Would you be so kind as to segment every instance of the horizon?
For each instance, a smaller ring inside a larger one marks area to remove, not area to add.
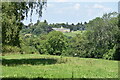
[[[74,24],[87,22],[87,23],[91,20],[95,19],[97,17],[101,17],[104,15],[102,14],[113,12],[118,12],[118,2],[62,2],[64,0],[61,0],[61,2],[50,2],[47,3],[47,7],[44,9],[43,10],[42,17],[38,19],[38,15],[35,14],[35,11],[33,11],[32,19],[32,23],[34,24],[38,21],[36,20],[40,20],[42,23],[45,19],[48,23],[48,24],[65,23],[72,24],[72,23]],[[31,23],[30,21],[30,17],[28,16],[27,21],[25,18],[22,22],[25,24],[23,25],[27,25]]]

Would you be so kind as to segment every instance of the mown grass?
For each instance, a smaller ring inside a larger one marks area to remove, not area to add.
[[[35,78],[39,77],[46,78],[80,78],[118,78],[118,61],[107,60],[97,59],[85,58],[71,57],[67,57],[55,56],[49,55],[31,54],[13,54],[15,55],[11,54],[10,55],[6,55],[2,57],[2,76],[0,77],[5,78],[12,78],[10,77],[20,78],[24,77],[29,78]]]

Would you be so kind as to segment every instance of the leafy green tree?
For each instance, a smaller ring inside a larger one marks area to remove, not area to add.
[[[34,37],[34,40],[32,37],[32,44],[37,50],[40,54],[46,54],[55,55],[59,55],[64,54],[66,49],[67,49],[67,45],[68,45],[66,37],[64,36],[62,32],[57,31],[53,31],[47,34],[42,34],[36,37]]]
[[[48,45],[49,45],[51,49],[48,49],[48,52],[53,55],[53,54],[57,55],[61,55],[63,52],[67,47],[67,41],[65,37],[62,32],[57,31],[53,31],[49,33],[48,36]]]
[[[47,50],[50,49],[47,41],[48,37],[47,39],[47,34],[41,34],[41,35],[36,37],[36,39],[35,37],[33,42],[35,42],[33,44],[40,54],[49,54]]]
[[[120,60],[120,55],[119,57],[120,53],[120,12],[118,15],[118,30],[116,36],[115,36],[117,44],[116,42],[116,47],[117,45],[116,50],[114,56],[115,61],[116,60]]]
[[[2,13],[0,13],[0,15],[2,18],[1,22],[2,24],[2,40],[3,46],[5,45],[20,46],[19,35],[19,33],[22,28],[23,24],[21,22],[25,17],[26,16],[27,18],[29,9],[31,12],[30,16],[31,15],[32,17],[33,9],[37,9],[36,10],[39,15],[40,18],[42,15],[42,9],[46,2],[43,0],[39,0],[39,2],[31,2],[27,1],[23,2],[2,2],[2,7],[1,9]]]
[[[48,28],[49,30],[48,26],[49,27],[47,23],[45,22],[42,22],[38,23],[38,25],[34,26],[32,26],[31,30],[32,28],[32,33],[36,35],[48,33]]]
[[[86,55],[87,51],[87,48],[86,50],[87,46],[88,40],[87,40],[85,35],[81,34],[77,34],[76,36],[72,38],[69,45],[72,49],[73,53],[72,51],[72,56],[86,57],[87,57],[87,53]]]
[[[21,34],[25,34],[23,35],[27,34],[30,34],[38,36],[41,34],[47,34],[49,31],[49,26],[46,20],[46,22],[39,22],[41,21],[38,22],[35,24],[31,26],[30,25],[26,27],[27,26],[24,26],[20,33]]]
[[[94,54],[96,58],[102,58],[105,53],[109,52],[110,49],[113,49],[114,46],[116,46],[116,40],[115,36],[117,35],[118,29],[117,20],[118,22],[117,13],[111,13],[103,15],[103,17],[101,18],[97,17],[97,18],[91,21],[87,24],[88,27],[89,25],[88,30],[90,30],[87,36],[88,36],[89,41],[92,45],[91,49],[94,49],[92,50],[91,50]]]

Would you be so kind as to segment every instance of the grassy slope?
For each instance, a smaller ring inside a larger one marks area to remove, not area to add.
[[[86,31],[73,31],[75,32],[63,33],[63,34],[69,37],[73,37],[77,35],[75,34],[82,34]]]
[[[117,78],[118,76],[118,61],[113,61],[98,59],[84,58],[70,57],[66,57],[54,56],[48,55],[30,54],[23,54],[25,55],[17,54],[11,55],[13,54],[9,55],[8,55],[1,57],[3,58],[2,73],[2,77],[21,77],[34,78],[38,77],[49,78],[71,78],[72,76],[72,71],[73,73],[73,77],[76,78]]]

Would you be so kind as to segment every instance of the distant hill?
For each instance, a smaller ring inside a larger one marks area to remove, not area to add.
[[[82,34],[87,31],[74,31],[67,33],[62,33],[65,35],[69,37],[73,37],[77,35],[75,34]]]

